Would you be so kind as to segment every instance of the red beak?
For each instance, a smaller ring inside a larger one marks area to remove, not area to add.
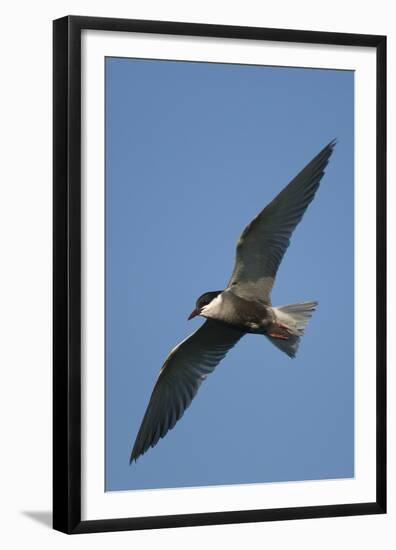
[[[200,315],[199,314],[199,311],[196,309],[194,309],[191,313],[188,318],[188,320],[190,320],[196,316]]]

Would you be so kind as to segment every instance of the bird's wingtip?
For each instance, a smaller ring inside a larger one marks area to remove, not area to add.
[[[131,466],[134,461],[136,463],[140,457],[144,455],[147,449],[145,450],[141,448],[137,448],[136,450],[135,446],[132,451],[130,456],[129,463]]]
[[[334,138],[328,143],[328,147],[332,149],[333,150],[335,146],[338,142],[338,138]]]
[[[137,453],[133,450],[130,457],[129,461],[129,465],[133,465],[132,464],[134,461],[136,464],[138,457],[141,455]]]

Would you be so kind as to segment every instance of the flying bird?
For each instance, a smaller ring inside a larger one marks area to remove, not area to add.
[[[234,270],[225,290],[207,292],[199,297],[189,319],[199,315],[207,319],[198,329],[171,350],[160,371],[153,390],[130,457],[130,464],[152,447],[172,429],[191,403],[201,384],[222,360],[230,349],[247,333],[264,335],[277,347],[291,358],[295,357],[306,325],[319,303],[312,301],[276,307],[272,306],[270,295],[279,266],[290,243],[290,237],[315,195],[336,142],[334,139],[325,147],[305,167],[250,223],[244,230],[237,243]]]

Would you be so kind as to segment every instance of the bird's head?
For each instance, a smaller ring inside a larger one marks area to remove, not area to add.
[[[222,291],[210,291],[212,292],[207,292],[203,294],[197,299],[194,310],[191,313],[188,318],[188,320],[189,320],[201,314],[202,310],[211,303],[213,299],[217,297]]]

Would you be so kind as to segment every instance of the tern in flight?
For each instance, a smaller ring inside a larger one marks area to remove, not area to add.
[[[130,464],[152,447],[172,429],[191,403],[201,384],[222,360],[230,349],[247,333],[265,335],[273,344],[290,357],[295,357],[304,330],[317,305],[316,300],[276,307],[272,306],[270,295],[279,266],[290,243],[290,237],[315,195],[335,145],[334,139],[258,214],[244,230],[237,243],[234,269],[229,282],[225,290],[207,292],[199,297],[189,319],[198,315],[207,319],[198,329],[171,350],[160,371],[153,390],[130,457]]]

